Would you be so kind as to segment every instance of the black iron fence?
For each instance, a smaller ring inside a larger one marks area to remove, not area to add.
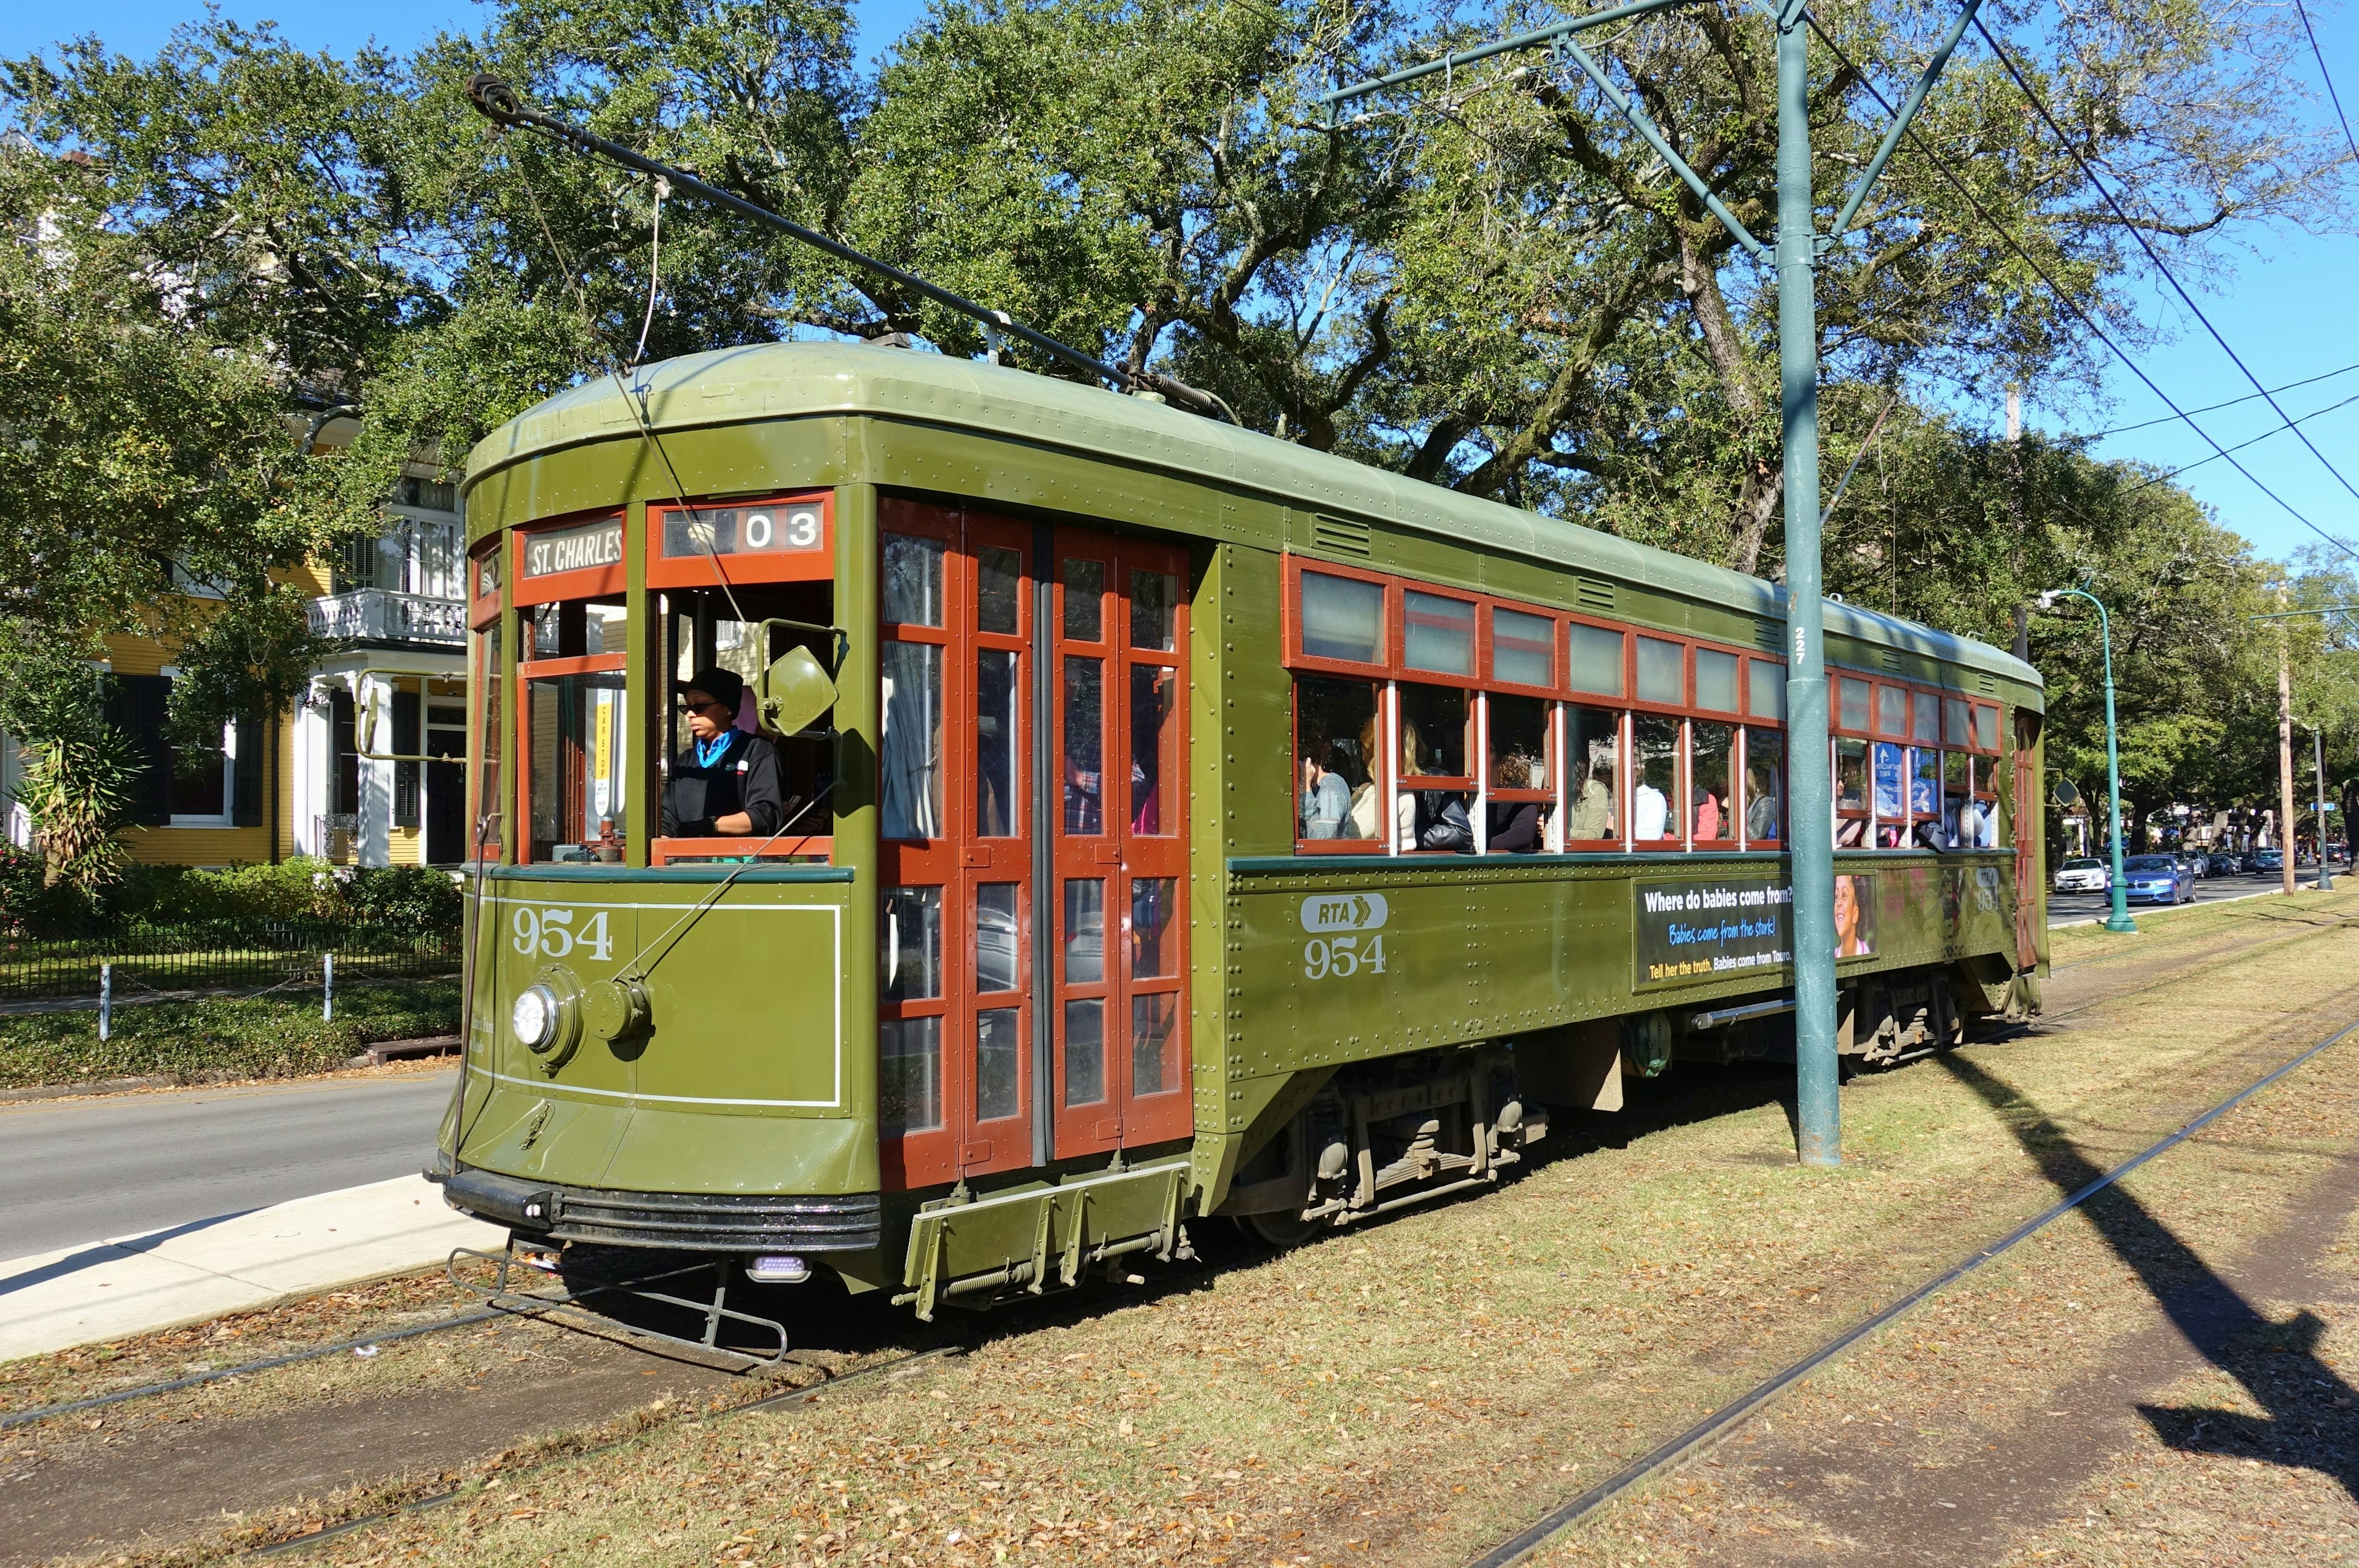
[[[315,918],[227,918],[130,925],[70,937],[0,938],[0,1001],[96,996],[109,972],[115,998],[128,1000],[144,992],[236,990],[316,985],[332,953],[338,986],[382,979],[413,979],[455,974],[460,968],[462,942],[459,929],[426,929]]]

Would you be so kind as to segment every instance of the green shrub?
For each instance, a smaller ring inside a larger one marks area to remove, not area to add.
[[[458,884],[446,873],[419,865],[358,869],[343,885],[343,898],[353,917],[365,924],[399,925],[425,931],[457,928],[462,920],[463,898]]]

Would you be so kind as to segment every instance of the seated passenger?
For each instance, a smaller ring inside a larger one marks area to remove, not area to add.
[[[1634,839],[1646,842],[1678,837],[1670,818],[1668,800],[1660,789],[1642,780],[1634,792]]]
[[[1303,760],[1302,791],[1299,809],[1301,835],[1305,839],[1331,839],[1338,837],[1352,810],[1351,792],[1343,775],[1321,763],[1317,752],[1324,748],[1316,743]]]
[[[1698,787],[1694,792],[1692,803],[1693,812],[1693,838],[1698,840],[1716,840],[1723,838],[1727,813],[1724,805],[1719,795],[1708,788]]]
[[[1746,836],[1749,841],[1777,841],[1780,838],[1782,804],[1776,792],[1774,781],[1766,781],[1760,769],[1749,769],[1747,778]]]
[[[1541,802],[1518,801],[1493,804],[1488,812],[1486,848],[1492,853],[1532,854],[1539,849],[1544,815]],[[1531,764],[1526,757],[1512,753],[1500,760],[1493,784],[1500,789],[1523,790],[1531,788]]]
[[[745,685],[735,673],[716,667],[704,669],[678,687],[690,735],[690,744],[674,759],[662,800],[661,827],[665,837],[766,837],[777,834],[783,825],[785,809],[778,753],[770,741],[735,725]]]
[[[1593,741],[1586,767],[1568,814],[1567,837],[1575,841],[1596,841],[1619,838],[1614,793],[1616,770],[1614,746],[1610,740]]]

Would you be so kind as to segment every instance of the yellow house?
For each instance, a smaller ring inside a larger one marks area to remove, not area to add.
[[[110,720],[132,736],[147,759],[125,843],[136,861],[215,867],[313,854],[341,864],[458,864],[465,858],[462,764],[390,760],[392,754],[465,756],[463,531],[452,487],[419,464],[386,503],[386,531],[332,561],[314,562],[289,576],[310,594],[313,630],[340,640],[341,650],[320,665],[302,700],[268,732],[255,720],[226,726],[219,748],[173,747],[164,734],[165,708],[175,669],[172,642],[129,633],[106,640]],[[27,843],[30,827],[15,797],[23,758],[0,737],[0,806],[11,840]],[[321,446],[351,438],[349,419],[331,423]],[[183,584],[192,600],[211,597],[201,583]]]

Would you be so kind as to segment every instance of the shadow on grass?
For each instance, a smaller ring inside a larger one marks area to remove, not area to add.
[[[2256,1416],[2218,1409],[2137,1407],[2163,1443],[2183,1452],[2218,1454],[2320,1471],[2359,1500],[2359,1393],[2317,1354],[2326,1323],[2306,1308],[2282,1323],[2269,1319],[2205,1262],[2200,1254],[2134,1196],[2115,1184],[2092,1195],[2080,1209],[2114,1255],[2129,1267],[2190,1347],[2239,1383],[2267,1414]],[[1941,1057],[1942,1065],[1998,1114],[2047,1179],[2066,1195],[2080,1191],[2105,1173],[2037,1105],[1961,1054]]]

